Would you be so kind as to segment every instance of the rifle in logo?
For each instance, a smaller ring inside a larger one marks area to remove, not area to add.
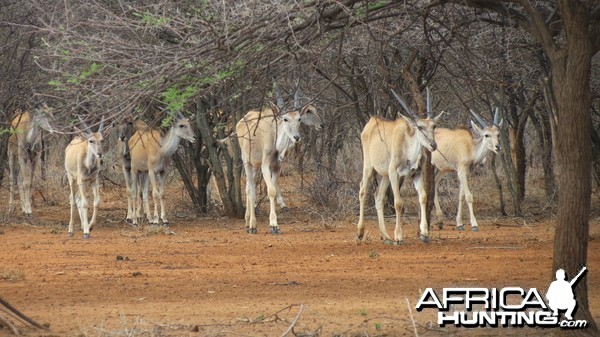
[[[565,271],[559,268],[556,272],[556,280],[551,283],[546,295],[548,302],[548,306],[553,310],[553,316],[558,316],[560,310],[566,310],[565,316],[567,320],[573,320],[572,314],[577,304],[573,292],[573,286],[588,268],[583,267],[579,273],[570,281],[566,281]]]

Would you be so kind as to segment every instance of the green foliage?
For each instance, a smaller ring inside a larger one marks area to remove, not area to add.
[[[368,12],[375,11],[384,7],[391,3],[390,2],[389,0],[381,0],[376,2],[370,3],[367,4],[367,8],[362,7],[357,10],[356,15],[361,18],[366,16]]]
[[[237,59],[234,64],[218,71],[211,76],[207,76],[202,78],[193,80],[189,77],[184,77],[180,83],[173,85],[165,90],[161,96],[162,102],[166,103],[166,109],[168,112],[168,116],[162,121],[161,126],[166,127],[171,124],[175,113],[184,110],[185,106],[193,99],[197,97],[201,89],[213,85],[220,83],[220,82],[231,78],[242,71],[244,67],[243,61]]]
[[[244,67],[244,62],[241,60],[235,60],[234,64],[219,71],[211,76],[205,77],[199,80],[198,85],[200,86],[213,85],[222,81],[233,77],[242,71]]]
[[[375,321],[374,326],[377,331],[379,331],[383,328],[382,327],[381,323],[377,322],[376,323]]]
[[[184,107],[188,101],[196,96],[199,90],[198,86],[194,85],[185,86],[181,87],[176,85],[168,88],[162,95],[162,101],[167,104],[166,109],[168,112],[168,116],[162,121],[161,126],[165,127],[169,126],[172,122],[174,116],[176,112],[182,111]]]
[[[66,91],[67,89],[67,87],[59,80],[52,80],[48,82],[48,86],[49,85],[55,89],[53,90],[60,91]]]
[[[170,19],[153,14],[147,11],[143,13],[135,12],[133,12],[133,15],[141,20],[145,25],[158,27],[169,23]]]
[[[89,68],[82,71],[79,75],[70,78],[65,82],[72,84],[80,84],[82,80],[84,80],[93,75],[97,73],[101,70],[101,66],[98,63],[94,62],[89,66]]]

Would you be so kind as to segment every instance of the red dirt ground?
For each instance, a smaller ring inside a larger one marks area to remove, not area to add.
[[[417,222],[413,216],[404,227],[405,244],[400,247],[380,243],[375,218],[367,219],[368,240],[358,245],[355,239],[355,218],[325,226],[320,218],[309,218],[296,207],[279,217],[283,235],[267,235],[267,217],[259,216],[259,235],[245,234],[243,221],[220,218],[183,219],[171,211],[172,226],[168,231],[154,234],[120,222],[124,212],[122,204],[105,196],[100,214],[100,221],[89,240],[83,240],[79,231],[74,238],[67,238],[68,207],[57,205],[35,211],[35,226],[16,219],[0,226],[0,296],[38,322],[49,324],[51,331],[36,331],[17,324],[27,336],[279,336],[293,324],[296,336],[415,336],[411,313],[419,336],[552,335],[554,331],[545,329],[439,329],[435,323],[436,311],[415,312],[414,307],[424,289],[463,286],[494,287],[517,286],[525,288],[535,287],[545,292],[550,282],[553,233],[553,219],[480,218],[481,232],[457,231],[451,226],[434,230],[429,244],[422,244],[416,236]],[[592,219],[587,278],[591,309],[596,321],[600,319],[600,219]],[[302,311],[296,322],[292,324],[301,303]],[[0,336],[10,332],[3,328]]]

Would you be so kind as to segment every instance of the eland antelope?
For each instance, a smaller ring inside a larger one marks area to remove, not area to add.
[[[142,188],[138,176],[147,172],[149,181],[152,186],[152,193],[154,205],[154,213],[152,217],[149,216],[149,223],[159,223],[159,220],[164,224],[168,226],[168,221],[166,218],[166,213],[164,197],[164,181],[166,174],[168,161],[175,152],[182,138],[192,143],[195,142],[194,133],[191,128],[189,119],[180,114],[165,136],[159,130],[149,129],[135,132],[128,142],[131,160],[131,197],[133,200],[133,208],[136,212],[132,222],[136,225],[141,217],[142,205],[142,201],[138,199],[138,188]],[[157,198],[159,199],[161,211],[159,218]]]
[[[129,145],[129,141],[135,132],[139,131],[143,132],[149,128],[148,124],[140,119],[132,119],[131,117],[127,117],[118,125],[118,139],[117,150],[126,186],[127,198],[127,212],[125,220],[128,222],[133,222],[134,212],[133,204],[135,200],[132,196],[132,184],[134,183],[131,179],[131,157]],[[148,190],[148,181],[147,176],[144,172],[138,175],[138,187],[140,191],[142,191],[145,215],[149,215]]]
[[[363,154],[363,171],[359,194],[360,211],[357,229],[358,239],[362,239],[364,235],[364,219],[365,195],[373,172],[377,172],[381,177],[375,196],[375,206],[377,211],[380,234],[385,243],[391,243],[400,244],[403,239],[401,215],[403,205],[400,194],[400,179],[412,174],[414,186],[418,193],[420,206],[420,239],[426,243],[428,239],[428,225],[425,213],[427,196],[423,183],[420,168],[423,157],[423,147],[432,152],[436,150],[437,146],[434,136],[434,129],[443,112],[436,117],[432,116],[428,98],[428,114],[427,118],[421,118],[412,111],[401,97],[392,91],[394,95],[409,114],[408,116],[403,115],[395,120],[387,120],[377,116],[371,117],[361,134],[361,139]],[[391,239],[386,230],[383,211],[385,194],[390,183],[393,191],[396,219],[396,224],[394,232],[394,240]]]
[[[18,112],[11,122],[11,134],[8,140],[8,147],[7,151],[9,164],[9,211],[12,212],[15,208],[15,192],[14,188],[17,184],[22,212],[29,219],[32,215],[31,185],[40,149],[41,129],[54,132],[48,121],[48,117],[53,117],[51,109],[44,103],[42,103],[35,108],[33,113],[27,112]],[[18,162],[18,171],[16,165],[14,161]]]
[[[313,105],[309,104],[303,106],[301,103],[301,98],[302,94],[298,81],[296,85],[296,88],[294,96],[294,110],[302,112],[300,123],[309,127],[313,127],[318,131],[322,130],[324,126],[323,118],[317,113],[317,109]],[[289,137],[281,139],[278,139],[277,148],[279,151],[279,160],[282,161],[289,150],[301,146],[301,143],[291,141]],[[287,210],[287,207],[284,201],[278,181],[275,179],[276,195],[276,202],[282,210]],[[280,94],[277,85],[275,88],[275,93],[278,107],[284,108],[285,104]],[[257,201],[255,197],[255,208],[257,205]]]
[[[294,109],[298,111],[304,111],[300,121],[300,123],[319,131],[323,129],[325,124],[323,118],[317,113],[317,109],[313,105],[309,104],[303,106],[301,103],[301,90],[297,82],[294,98]],[[291,141],[288,139],[282,139],[277,143],[278,155],[280,162],[284,159],[287,152],[296,146],[300,146],[300,143]],[[225,138],[217,140],[214,145],[226,148],[230,156],[234,157],[233,153],[234,149],[232,144],[231,137],[238,137],[237,132],[234,132]],[[277,181],[275,181],[276,195],[276,202],[282,210],[286,210],[287,208],[282,195],[280,187]],[[280,110],[286,105],[280,94],[278,87],[274,84],[277,104],[274,108]],[[255,179],[254,186],[256,186],[259,177],[255,173],[254,177]],[[254,207],[257,207],[258,201],[254,195]],[[240,148],[242,145],[240,141]]]
[[[248,112],[236,125],[236,133],[240,146],[246,177],[246,203],[245,220],[248,233],[257,234],[255,209],[256,201],[256,170],[261,169],[263,178],[267,186],[267,192],[270,203],[269,225],[271,234],[279,234],[275,204],[276,200],[280,194],[278,183],[281,161],[284,157],[287,150],[293,145],[298,143],[301,139],[299,127],[307,113],[316,115],[316,109],[311,105],[299,106],[298,94],[296,94],[295,107],[293,111],[283,112],[283,102],[277,93],[279,107],[273,105],[271,108],[265,108],[261,111],[255,110]],[[284,208],[283,198],[280,198],[281,203]]]
[[[459,201],[456,219],[457,230],[464,230],[462,219],[463,197],[469,208],[471,226],[473,231],[478,231],[478,225],[473,210],[473,196],[468,185],[468,177],[473,167],[483,163],[489,150],[496,153],[500,150],[499,138],[499,131],[503,123],[496,108],[493,125],[487,125],[474,111],[470,111],[477,123],[471,121],[473,132],[463,129],[456,129],[452,130],[443,128],[436,129],[435,138],[438,144],[438,150],[432,154],[432,160],[437,172],[435,180],[435,186],[436,190],[434,199],[438,224],[440,230],[443,225],[443,213],[440,206],[437,189],[443,175],[449,172],[457,172],[460,185],[459,192]]]
[[[68,236],[74,236],[74,209],[77,205],[84,237],[89,239],[91,230],[96,221],[97,209],[100,202],[99,187],[99,173],[102,164],[103,148],[103,143],[104,119],[100,124],[97,132],[92,133],[90,129],[82,119],[81,121],[85,128],[84,132],[76,129],[78,134],[68,145],[65,150],[65,159],[64,166],[66,171],[70,189],[70,220],[68,230]],[[91,183],[94,198],[93,201],[93,211],[91,220],[88,221],[87,185]],[[74,183],[78,188],[76,193]]]

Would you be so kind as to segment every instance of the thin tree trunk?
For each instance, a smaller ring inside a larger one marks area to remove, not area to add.
[[[200,209],[202,204],[199,196],[193,183],[190,175],[186,169],[186,165],[184,165],[183,161],[179,153],[175,152],[172,157],[175,165],[177,169],[188,194],[194,206]]]
[[[505,203],[504,199],[503,194],[502,184],[497,172],[496,165],[496,154],[492,152],[490,163],[490,170],[492,171],[498,192],[499,200],[499,209],[502,215],[505,216],[507,215],[505,207]]]
[[[8,165],[8,158],[7,154],[8,142],[8,134],[0,136],[0,184],[2,183],[4,176],[5,169]]]
[[[508,181],[507,182],[507,186],[510,193],[511,197],[513,212],[516,216],[521,216],[522,212],[521,208],[521,204],[516,179],[516,170],[512,160],[512,156],[506,151],[501,153],[500,157],[502,161],[502,166]],[[510,147],[510,143],[509,136],[504,132],[500,132],[500,141],[502,148],[506,149]]]
[[[536,129],[540,143],[540,148],[539,148],[542,160],[542,165],[544,173],[544,179],[545,195],[548,200],[556,200],[556,187],[553,167],[552,154],[552,141],[548,121],[544,122],[544,115],[540,112],[537,114],[532,114],[531,119]]]

